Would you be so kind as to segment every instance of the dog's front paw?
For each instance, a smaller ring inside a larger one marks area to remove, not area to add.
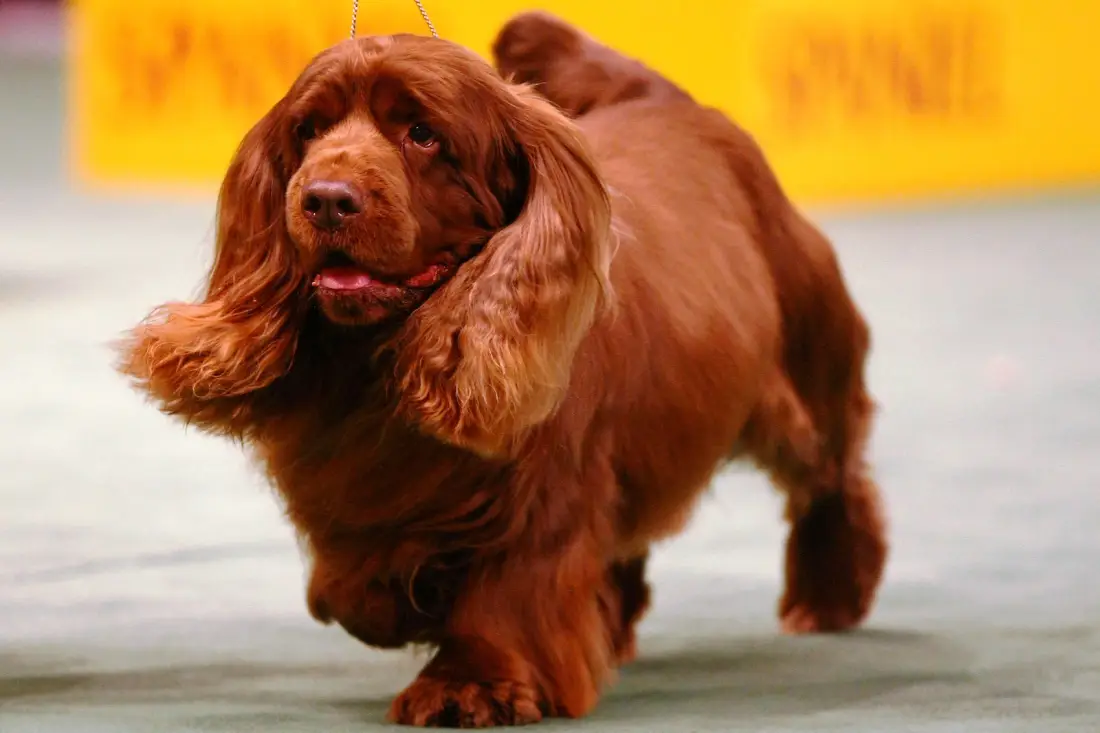
[[[539,722],[543,717],[535,690],[524,684],[510,681],[482,682],[421,676],[394,701],[389,712],[389,720],[397,724],[424,727],[459,728],[480,728],[523,725]]]

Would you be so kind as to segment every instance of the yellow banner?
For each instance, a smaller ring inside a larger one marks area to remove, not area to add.
[[[723,100],[757,135],[794,193],[812,201],[857,200],[948,194],[973,190],[1034,187],[1100,180],[1100,150],[1095,131],[1100,128],[1100,52],[1094,34],[1100,26],[1100,3],[1093,0],[964,0],[933,2],[926,0],[769,0],[745,4],[744,33],[734,67],[740,80],[739,91]]]
[[[793,196],[814,203],[880,200],[1009,187],[1030,187],[1100,180],[1100,99],[1100,49],[1093,36],[1100,23],[1100,3],[1095,0],[746,0],[685,5],[651,2],[556,0],[547,7],[624,52],[639,57],[709,103],[720,107],[757,136]],[[76,177],[89,184],[216,184],[243,133],[277,100],[313,55],[348,35],[351,0],[157,0],[136,8],[131,0],[72,0],[69,64],[72,156]],[[488,56],[490,41],[507,17],[531,6],[520,0],[483,0],[475,6],[425,0],[440,34]],[[412,0],[375,0],[362,4],[359,33],[427,32]]]

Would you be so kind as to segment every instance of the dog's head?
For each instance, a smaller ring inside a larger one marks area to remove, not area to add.
[[[609,205],[600,177],[577,129],[565,116],[526,87],[509,84],[476,55],[448,41],[412,36],[351,39],[318,55],[282,99],[248,132],[230,166],[220,192],[216,252],[204,303],[188,306],[186,329],[148,353],[138,377],[170,363],[191,371],[206,395],[237,394],[266,386],[291,370],[296,339],[310,309],[351,330],[392,330],[398,356],[396,377],[406,410],[426,428],[454,441],[490,451],[508,433],[546,417],[561,398],[575,351],[607,289]],[[178,359],[201,341],[202,360]],[[171,323],[171,311],[161,314],[161,329]]]

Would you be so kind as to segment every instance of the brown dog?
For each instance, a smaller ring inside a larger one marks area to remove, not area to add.
[[[509,82],[471,53],[446,41],[406,36],[349,40],[321,54],[243,141],[221,188],[215,261],[201,302],[165,304],[134,330],[121,367],[171,415],[244,442],[257,453],[312,554],[308,607],[321,622],[335,621],[366,643],[386,648],[426,642],[438,650],[390,711],[397,723],[466,727],[521,723],[590,712],[613,669],[634,654],[634,627],[649,601],[644,562],[651,544],[680,530],[717,468],[744,455],[768,471],[788,498],[787,586],[778,611],[789,632],[845,630],[865,618],[887,555],[878,495],[862,456],[873,409],[862,379],[869,332],[848,295],[829,242],[788,203],[755,143],[718,112],[699,106],[674,85],[545,15],[525,15],[508,24],[497,47],[501,68],[532,82],[579,119],[574,122],[532,90]]]

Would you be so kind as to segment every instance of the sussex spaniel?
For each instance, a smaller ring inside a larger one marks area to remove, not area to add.
[[[718,467],[739,456],[754,460],[785,494],[790,531],[780,618],[787,632],[841,631],[860,623],[871,606],[887,554],[878,494],[864,464],[864,442],[873,413],[863,374],[869,331],[849,296],[830,243],[789,203],[755,143],[725,117],[648,70],[545,15],[523,15],[508,24],[496,46],[500,72],[451,42],[411,36],[359,38],[323,51],[243,141],[220,188],[215,258],[202,300],[158,307],[126,340],[121,368],[170,415],[248,445],[265,468],[310,552],[309,610],[374,647],[430,644],[435,656],[391,706],[391,719],[406,724],[468,727],[528,723],[549,716],[582,716],[592,709],[615,668],[633,657],[635,626],[650,601],[644,566],[652,544],[681,530]]]

